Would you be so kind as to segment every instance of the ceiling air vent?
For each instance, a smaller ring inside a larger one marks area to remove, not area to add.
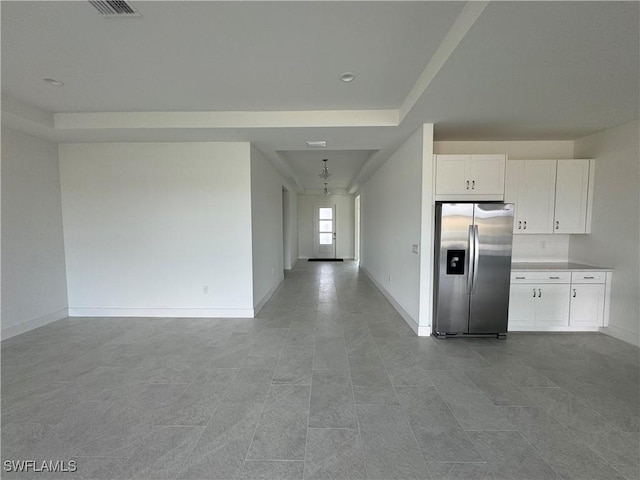
[[[88,1],[98,10],[100,14],[106,17],[140,17],[141,15],[136,8],[134,8],[132,4],[126,1],[93,0]]]

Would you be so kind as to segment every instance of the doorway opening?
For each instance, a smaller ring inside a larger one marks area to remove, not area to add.
[[[337,249],[336,248],[337,231],[336,224],[336,208],[335,204],[323,204],[315,206],[314,227],[314,252],[315,258],[336,258]]]

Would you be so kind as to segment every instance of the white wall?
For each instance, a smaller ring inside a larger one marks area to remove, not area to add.
[[[574,158],[574,141],[569,141],[542,140],[538,141],[434,141],[434,154],[490,154],[494,153],[507,154],[508,158],[512,160],[523,159],[567,159]]]
[[[285,236],[284,263],[284,270],[291,270],[298,260],[298,196],[295,191],[283,189],[283,233]]]
[[[577,158],[595,158],[596,162],[592,225],[592,235],[575,235],[571,237],[569,252],[572,259],[613,268],[610,314],[610,326],[606,332],[631,343],[640,344],[640,300],[640,197],[640,150],[639,146],[640,124],[636,121],[575,141],[575,154]]]
[[[117,316],[253,316],[251,217],[250,145],[246,143],[202,143],[131,143],[61,144],[59,148],[65,245],[70,314],[74,315]]]
[[[314,258],[314,236],[315,206],[319,204],[336,204],[336,229],[336,256],[339,258],[352,259],[354,255],[354,196],[348,194],[316,195],[300,194],[298,198],[298,237],[299,259]]]
[[[1,188],[2,196],[2,308],[2,337],[6,338],[67,316],[67,296],[57,147],[54,143],[26,135],[3,127],[2,132]]]
[[[422,129],[422,169],[421,230],[420,255],[420,304],[417,334],[421,336],[431,335],[434,306],[433,292],[434,264],[434,256],[435,230],[434,226],[435,206],[434,195],[435,175],[434,146],[433,142],[434,124],[423,124]]]
[[[361,267],[383,291],[415,331],[419,324],[421,304],[421,288],[428,289],[428,284],[421,287],[421,268],[428,268],[432,252],[429,241],[422,243],[423,230],[429,233],[424,237],[431,237],[432,217],[428,215],[423,220],[423,213],[428,213],[431,207],[430,187],[426,188],[423,196],[423,168],[426,168],[426,180],[431,185],[432,146],[424,128],[420,128],[383,164],[361,189]],[[421,267],[421,256],[411,251],[414,244],[424,247],[423,254],[428,256],[425,266]],[[433,278],[427,273],[423,281]],[[423,201],[427,209],[423,212]],[[433,134],[430,128],[427,133]],[[425,152],[425,141],[428,147]]]
[[[282,179],[275,169],[257,149],[251,146],[251,205],[253,276],[253,302],[256,312],[264,305],[275,289],[283,279],[284,262],[283,257],[283,202]]]

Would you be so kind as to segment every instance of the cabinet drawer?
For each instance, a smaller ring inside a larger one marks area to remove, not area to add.
[[[571,279],[571,272],[529,271],[524,272],[511,272],[511,283],[570,283]]]
[[[572,272],[571,281],[573,283],[583,284],[584,283],[595,283],[600,284],[605,283],[606,276],[606,272],[596,271],[586,271],[582,272]]]

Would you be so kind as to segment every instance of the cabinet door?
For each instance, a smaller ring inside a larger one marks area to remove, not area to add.
[[[514,234],[545,234],[552,233],[553,229],[555,194],[556,160],[526,160],[523,165],[518,182],[518,187],[516,215],[514,226]]]
[[[587,201],[589,178],[589,160],[557,160],[557,175],[556,188],[554,234],[586,233]]]
[[[505,192],[504,201],[507,203],[512,203],[516,204],[516,210],[518,200],[519,182],[524,165],[524,160],[510,160],[506,162],[505,187]]]
[[[436,155],[436,194],[444,195],[449,194],[466,194],[470,193],[470,185],[467,185],[466,173],[466,169],[471,157],[470,155]]]
[[[472,155],[468,171],[468,177],[466,180],[471,180],[471,193],[478,194],[488,194],[503,195],[505,183],[505,164],[506,160],[504,155]]]
[[[508,324],[508,330],[516,330],[520,327],[530,327],[534,326],[533,301],[536,299],[533,297],[535,285],[527,284],[511,284],[510,289]]]
[[[538,295],[535,301],[535,320],[534,324],[537,326],[550,326],[567,327],[569,323],[569,310],[570,298],[569,296],[570,284],[537,284]]]
[[[570,316],[569,326],[602,326],[604,315],[605,284],[571,284],[571,291]]]
[[[519,212],[519,202],[518,197],[519,187],[519,183],[524,167],[524,160],[510,160],[506,162],[505,185],[504,203],[512,203],[515,205],[514,222],[514,233],[518,233],[522,233],[522,222],[518,224]],[[520,226],[520,231],[518,232],[518,225]]]

